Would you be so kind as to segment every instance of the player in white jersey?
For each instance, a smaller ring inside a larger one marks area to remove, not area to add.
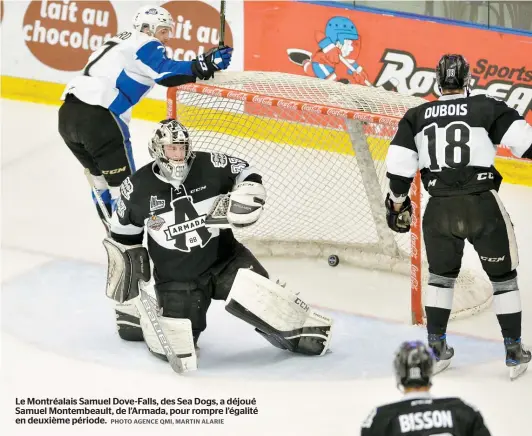
[[[174,23],[169,12],[161,7],[147,6],[142,8],[134,15],[132,31],[124,31],[107,41],[91,55],[82,73],[67,84],[62,97],[65,102],[59,110],[59,131],[63,139],[82,165],[90,171],[99,190],[110,211],[112,202],[118,198],[120,185],[125,178],[135,171],[128,126],[133,108],[156,84],[169,87],[211,78],[216,71],[226,69],[230,63],[233,48],[224,46],[215,48],[191,61],[173,61],[166,56],[165,44],[170,40]]]
[[[64,102],[59,111],[59,132],[67,145],[83,167],[89,170],[94,183],[110,214],[113,205],[120,195],[119,186],[135,169],[128,126],[132,109],[156,84],[169,87],[211,78],[216,71],[226,69],[231,62],[232,48],[226,46],[214,48],[192,61],[173,61],[166,56],[165,45],[171,36],[174,24],[170,13],[161,7],[147,6],[138,10],[133,19],[133,30],[124,31],[107,41],[91,55],[82,73],[67,84],[62,97]],[[130,325],[133,329],[119,329],[119,336],[128,340],[142,340],[142,336],[135,333],[139,324],[134,308],[127,304],[116,307],[117,325]],[[97,207],[102,222],[108,227],[101,210]]]
[[[443,55],[436,69],[436,77],[443,95],[436,101],[428,102],[408,111],[399,123],[397,132],[391,143],[387,158],[387,174],[390,180],[390,192],[386,199],[388,227],[397,232],[408,232],[410,228],[411,203],[408,194],[411,182],[419,168],[424,186],[431,196],[424,214],[423,233],[430,273],[426,297],[424,301],[427,320],[428,340],[438,359],[436,372],[446,369],[455,351],[446,345],[446,330],[452,307],[454,285],[460,271],[465,239],[473,245],[492,284],[494,293],[493,304],[501,329],[506,350],[506,362],[512,378],[524,373],[532,354],[521,345],[521,305],[516,268],[518,264],[517,247],[513,226],[498,194],[502,177],[493,166],[498,144],[507,145],[516,157],[532,159],[532,128],[517,111],[502,101],[485,95],[469,96],[470,71],[468,62],[460,55]]]

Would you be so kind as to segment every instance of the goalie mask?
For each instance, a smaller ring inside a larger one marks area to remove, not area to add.
[[[446,90],[457,90],[465,88],[469,88],[471,77],[469,64],[463,56],[458,54],[444,54],[440,60],[436,68],[436,80],[441,91]]]
[[[394,366],[397,384],[398,387],[411,388],[415,388],[431,386],[431,381],[433,372],[434,356],[431,350],[420,341],[409,341],[401,344],[394,361]]]
[[[152,158],[154,159],[162,174],[167,180],[182,183],[188,172],[189,163],[192,156],[190,137],[187,128],[174,119],[167,119],[160,122],[158,126],[155,130],[149,144],[149,151]]]

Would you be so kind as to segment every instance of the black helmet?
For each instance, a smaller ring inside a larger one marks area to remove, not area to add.
[[[462,89],[469,86],[470,80],[471,78],[469,64],[463,56],[458,54],[445,54],[440,59],[436,68],[436,79],[441,91],[442,90],[449,90]]]
[[[394,361],[394,366],[396,377],[398,387],[402,386],[406,388],[430,386],[433,370],[434,356],[432,350],[420,341],[409,341],[402,343],[396,354]]]

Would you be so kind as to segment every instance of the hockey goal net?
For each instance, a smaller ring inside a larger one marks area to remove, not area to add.
[[[420,216],[426,200],[417,176],[411,190],[414,212],[411,234],[396,234],[388,229],[385,218],[384,200],[388,188],[385,157],[399,120],[408,109],[423,103],[424,99],[364,86],[348,85],[288,74],[266,72],[218,73],[215,80],[168,89],[167,116],[176,118],[189,128],[195,149],[221,152],[248,160],[262,174],[268,197],[264,212],[258,224],[237,232],[237,236],[257,255],[320,257],[326,258],[332,254],[338,255],[343,263],[350,263],[360,267],[390,271],[410,276],[412,323],[423,323],[423,292],[428,276],[424,263]],[[453,316],[468,315],[480,311],[490,303],[492,292],[488,281],[477,271],[463,270],[455,288]]]

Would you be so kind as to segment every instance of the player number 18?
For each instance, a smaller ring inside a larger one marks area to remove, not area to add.
[[[445,132],[445,141],[438,141],[437,131],[438,127],[436,123],[431,124],[423,129],[423,134],[427,137],[428,143],[428,152],[430,160],[429,170],[433,171],[441,171],[441,166],[438,157],[438,150],[444,148],[444,161],[447,166],[453,168],[460,168],[468,165],[470,161],[470,149],[469,142],[471,135],[470,127],[466,124],[462,122],[456,122],[450,124],[444,128]],[[458,150],[459,152],[458,157],[456,151]]]

